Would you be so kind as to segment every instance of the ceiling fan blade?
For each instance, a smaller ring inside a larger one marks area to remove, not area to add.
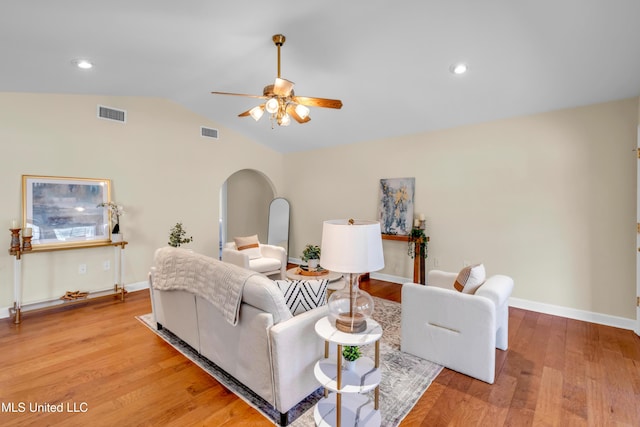
[[[309,97],[295,96],[292,100],[295,102],[303,105],[315,107],[332,108],[339,109],[343,106],[342,101],[333,99],[317,98],[313,97]]]
[[[215,94],[225,95],[240,96],[249,97],[253,98],[266,99],[267,97],[263,95],[259,95],[241,94],[237,93],[219,92],[215,91],[210,93]]]
[[[277,77],[273,89],[274,94],[285,97],[289,96],[291,93],[295,84],[288,80]]]
[[[291,104],[289,104],[288,106],[287,104],[286,112],[292,117],[299,123],[305,123],[311,120],[308,114],[305,118],[300,117],[296,111],[295,105]]]
[[[248,110],[239,114],[238,117],[245,117],[250,116],[250,113],[251,109]]]

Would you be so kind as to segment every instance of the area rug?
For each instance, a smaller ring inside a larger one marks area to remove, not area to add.
[[[374,297],[375,305],[373,318],[381,324],[383,331],[380,348],[380,362],[382,373],[382,380],[380,384],[380,411],[382,419],[381,425],[385,427],[397,426],[413,407],[442,369],[441,366],[400,351],[400,316],[401,304]],[[198,354],[189,346],[167,330],[157,331],[152,314],[136,316],[141,322],[218,381],[264,415],[276,425],[279,420],[279,414],[272,406],[218,367]],[[321,387],[289,412],[289,422],[292,427],[314,426],[313,407],[323,395],[323,390]],[[373,346],[366,346],[363,350],[364,355],[373,358]]]

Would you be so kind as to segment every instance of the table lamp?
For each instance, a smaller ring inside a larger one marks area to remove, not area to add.
[[[320,266],[328,270],[349,274],[348,285],[342,290],[334,292],[329,299],[328,303],[331,321],[335,321],[336,329],[344,332],[355,333],[366,331],[366,319],[370,317],[373,312],[374,303],[372,297],[366,292],[359,288],[358,277],[362,274],[382,269],[384,265],[380,224],[376,221],[344,219],[324,221],[321,246]]]

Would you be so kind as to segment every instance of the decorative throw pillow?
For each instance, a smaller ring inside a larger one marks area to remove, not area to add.
[[[460,272],[457,277],[454,284],[455,289],[463,293],[474,294],[477,289],[483,284],[486,278],[486,272],[483,264],[476,264],[476,265],[464,267]]]
[[[250,259],[254,259],[261,258],[261,254],[259,246],[259,242],[257,234],[252,236],[242,237],[235,237],[234,240],[237,250],[242,252],[248,255]]]
[[[326,294],[328,283],[328,279],[320,280],[275,280],[276,285],[283,293],[287,305],[294,316],[326,304]]]

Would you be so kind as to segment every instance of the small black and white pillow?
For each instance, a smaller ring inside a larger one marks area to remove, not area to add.
[[[287,305],[294,316],[326,304],[326,295],[328,283],[327,279],[319,280],[275,280],[276,285],[283,293]]]

